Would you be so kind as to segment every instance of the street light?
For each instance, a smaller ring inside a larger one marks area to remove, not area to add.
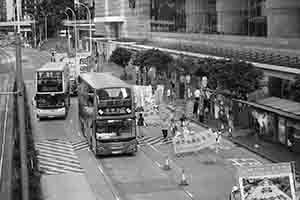
[[[89,37],[90,45],[90,53],[92,53],[92,31],[91,18],[91,16],[92,18],[91,13],[88,7],[84,4],[80,2],[74,2],[77,3],[79,5],[81,5],[87,9],[89,16],[89,31],[90,39]]]
[[[47,18],[48,14],[43,14],[43,15],[45,18],[45,41],[47,41]]]
[[[69,26],[67,26],[67,30],[68,42],[68,52],[70,52],[70,37],[69,30]],[[68,23],[69,21],[69,16],[65,11],[64,14],[66,14],[67,18]]]
[[[66,11],[69,10],[71,11],[75,21],[74,27],[75,35],[74,33],[75,37],[75,63],[76,65],[77,50],[77,34],[76,19],[76,15],[74,11],[69,7],[66,7]]]
[[[34,24],[33,22],[34,28],[34,46],[36,49],[37,43],[36,30],[36,23],[34,15],[30,13],[27,13],[27,15],[32,16],[33,20],[34,18]]]

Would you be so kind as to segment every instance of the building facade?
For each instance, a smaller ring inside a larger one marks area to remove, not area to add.
[[[131,38],[146,38],[152,32],[170,32],[193,33],[220,34],[254,36],[292,38],[300,36],[300,0],[202,0],[95,0],[95,16],[96,34],[114,37]]]

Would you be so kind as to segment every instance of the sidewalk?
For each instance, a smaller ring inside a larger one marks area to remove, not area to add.
[[[233,137],[229,137],[225,136],[227,139],[231,141],[237,145],[245,148],[252,152],[253,152],[270,161],[275,163],[280,162],[288,162],[295,161],[296,165],[296,174],[299,175],[300,173],[300,155],[296,153],[290,151],[285,147],[279,144],[272,143],[261,140],[261,138],[258,142],[255,137],[251,135],[247,134],[247,130],[236,130],[233,134],[232,132]],[[168,105],[168,109],[171,110],[175,110],[182,109],[182,103],[179,103],[179,105]],[[207,128],[215,128],[211,125],[208,125],[200,122],[194,119],[190,119],[191,121]],[[255,148],[255,144],[257,144],[259,148]]]

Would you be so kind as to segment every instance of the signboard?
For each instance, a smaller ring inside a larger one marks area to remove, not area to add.
[[[216,137],[214,133],[210,130],[206,130],[199,133],[196,133],[192,131],[185,130],[183,133],[180,133],[176,135],[173,139],[173,145],[175,154],[185,153],[190,152],[195,152],[213,145],[216,143]]]
[[[267,164],[256,166],[241,167],[238,169],[239,181],[241,192],[241,196],[242,200],[273,200],[277,199],[282,200],[296,200],[295,189],[292,167],[291,163],[278,163],[274,164]]]

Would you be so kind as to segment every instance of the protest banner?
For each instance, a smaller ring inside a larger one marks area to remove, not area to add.
[[[206,130],[199,133],[196,133],[192,131],[186,131],[182,133],[178,133],[173,139],[173,146],[175,154],[178,154],[191,152],[195,152],[213,145],[216,143],[215,136],[211,130]]]
[[[291,163],[278,163],[274,164],[267,164],[255,166],[241,167],[238,170],[239,182],[241,193],[241,200],[246,200],[296,200],[295,187],[293,174],[292,167]]]

